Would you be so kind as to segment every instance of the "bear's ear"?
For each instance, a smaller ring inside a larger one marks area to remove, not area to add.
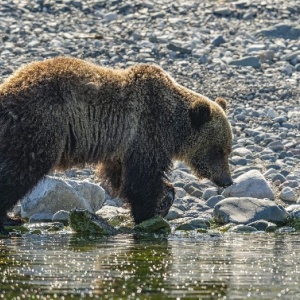
[[[211,120],[212,116],[211,115],[211,109],[209,105],[205,103],[204,103],[200,100],[196,101],[191,105],[191,106],[189,110],[190,120],[191,118],[191,123],[192,127],[198,129],[203,125]]]
[[[220,97],[217,97],[215,100],[215,101],[226,113],[227,106],[227,102],[224,98]]]

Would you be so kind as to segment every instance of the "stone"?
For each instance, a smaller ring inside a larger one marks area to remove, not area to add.
[[[225,197],[221,195],[218,195],[210,197],[206,202],[206,205],[212,208],[218,203],[222,200],[226,198]]]
[[[52,222],[53,214],[45,213],[36,213],[32,215],[29,219],[29,223],[37,223],[48,222]]]
[[[297,197],[295,192],[293,188],[289,187],[285,187],[281,190],[280,195],[280,199],[284,201],[297,201]]]
[[[245,57],[238,59],[229,61],[229,65],[244,66],[249,66],[255,68],[260,68],[261,66],[261,64],[258,58],[254,56],[247,56],[249,57]]]
[[[284,146],[282,142],[283,141],[281,141],[277,140],[279,141],[274,141],[268,144],[268,148],[269,148],[275,152],[278,152],[284,150]]]
[[[182,223],[175,228],[175,230],[188,230],[203,229],[208,229],[210,226],[209,221],[208,223],[207,219],[201,218],[196,218],[188,220],[183,223]]]
[[[166,220],[172,220],[176,219],[181,218],[184,216],[184,212],[181,210],[175,207],[171,207],[166,217],[165,216]]]
[[[263,220],[275,223],[284,223],[288,216],[288,214],[283,207],[276,204],[270,200],[245,197],[238,198],[233,196],[232,198],[228,198],[221,201],[214,207],[213,214],[214,219],[219,223],[224,224],[230,223],[241,224],[248,224],[259,220]]]
[[[137,225],[134,228],[135,231],[145,233],[150,233],[167,234],[171,233],[171,229],[170,225],[166,220],[159,216],[156,216]]]
[[[217,196],[218,194],[218,192],[216,188],[208,188],[204,190],[202,196],[202,197],[204,200],[208,200],[209,198],[213,196]]]
[[[191,54],[192,52],[192,50],[181,46],[177,45],[173,43],[169,43],[167,46],[167,50],[168,49],[175,52],[179,52],[183,54]]]
[[[278,38],[295,40],[300,38],[300,26],[296,26],[294,27],[290,25],[286,24],[278,24],[265,29],[260,30],[255,34],[258,35],[263,35],[269,38]]]
[[[220,7],[216,9],[212,12],[217,15],[228,16],[233,12],[230,8],[226,7]]]
[[[225,43],[226,41],[222,35],[218,35],[220,36],[215,37],[212,42],[212,45],[216,47],[220,46],[220,45]]]
[[[75,207],[89,210],[91,212],[97,211],[103,204],[105,200],[105,192],[103,188],[96,184],[85,181],[78,181],[67,179],[64,180],[60,178],[51,176],[45,176],[33,190],[30,194],[26,195],[21,202],[21,216],[24,218],[28,218],[36,213],[51,213],[53,214],[60,210],[64,210],[68,211]]]
[[[273,232],[277,229],[277,225],[273,223],[263,220],[257,220],[246,225],[251,226],[255,228],[260,231]]]
[[[235,179],[233,184],[225,189],[222,194],[225,198],[230,197],[247,197],[258,198],[262,199],[267,198],[273,200],[274,198],[274,194],[269,184],[261,173],[257,170],[251,170],[241,175]]]
[[[245,225],[239,224],[241,225],[237,225],[232,227],[227,231],[230,232],[243,233],[247,233],[256,232],[257,230],[257,229],[251,226]]]
[[[82,233],[87,235],[91,234],[96,235],[113,235],[117,233],[117,230],[109,224],[108,223],[107,221],[100,217],[86,210],[84,210],[74,209],[70,211],[69,218],[69,222],[70,226],[75,232]]]
[[[64,224],[65,225],[67,225],[69,221],[69,212],[67,211],[61,210],[57,212],[53,215],[52,220],[54,222],[60,222]]]

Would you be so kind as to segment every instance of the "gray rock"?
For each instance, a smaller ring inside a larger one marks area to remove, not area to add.
[[[289,205],[286,209],[287,212],[294,218],[300,218],[300,204],[292,204],[294,205]]]
[[[269,184],[264,177],[259,171],[255,170],[251,170],[235,179],[233,184],[225,189],[222,194],[225,198],[228,197],[250,197],[263,199],[265,198],[274,199],[274,195]]]
[[[177,45],[173,43],[169,43],[167,46],[167,50],[168,49],[175,52],[179,52],[183,54],[191,54],[192,52],[192,50],[181,46]]]
[[[297,201],[297,197],[295,192],[293,188],[289,187],[284,187],[281,192],[280,195],[281,200],[286,201]]]
[[[60,210],[64,210],[68,211],[75,207],[86,209],[92,212],[97,210],[103,205],[105,198],[105,192],[103,188],[98,185],[86,181],[64,180],[58,177],[46,176],[32,191],[31,193],[24,197],[21,203],[22,208],[21,213],[22,217],[28,218],[36,213],[51,213],[53,214]]]
[[[221,195],[218,195],[210,197],[206,202],[206,205],[212,208],[218,203],[222,200],[226,198],[225,197]]]
[[[221,7],[216,9],[212,12],[217,15],[228,16],[233,12],[230,8],[226,7]]]
[[[246,225],[251,226],[255,228],[260,231],[272,232],[276,230],[277,229],[277,225],[273,223],[263,220],[257,220]]]
[[[204,190],[202,196],[202,197],[204,200],[208,200],[209,198],[213,196],[217,196],[218,194],[218,192],[216,188],[208,188]]]
[[[29,219],[29,223],[37,223],[48,222],[52,222],[53,214],[45,213],[36,213],[32,215]]]
[[[52,220],[54,222],[60,222],[64,224],[65,225],[67,225],[69,221],[69,212],[67,211],[61,210],[57,212],[53,215]]]
[[[261,66],[261,64],[258,58],[254,56],[247,56],[249,57],[244,57],[240,59],[232,60],[229,63],[229,65],[244,66],[250,66],[254,68],[260,68]]]
[[[181,218],[184,216],[184,212],[181,210],[175,207],[171,207],[166,217],[164,217],[168,220],[172,220],[176,219]]]
[[[259,220],[263,220],[275,223],[282,223],[286,221],[288,214],[282,206],[276,205],[273,201],[269,200],[245,197],[238,198],[234,197],[232,198],[228,198],[221,201],[215,206],[213,212],[213,216],[218,223],[224,224],[231,223],[244,224],[248,224]]]
[[[212,45],[216,47],[220,46],[220,45],[225,43],[226,41],[222,35],[221,35],[217,36],[217,37],[213,39],[212,44]]]
[[[182,223],[174,229],[177,230],[187,230],[204,229],[208,229],[210,226],[209,222],[204,218],[193,218],[195,219],[190,219]]]
[[[277,25],[269,27],[269,28],[261,30],[257,32],[257,35],[263,35],[269,38],[274,38],[291,39],[291,40],[300,38],[300,27],[294,27],[290,25],[286,24],[277,24]]]
[[[284,146],[282,142],[283,141],[274,141],[268,144],[268,148],[269,148],[275,152],[278,152],[284,150]]]
[[[243,233],[247,233],[256,232],[257,230],[257,229],[251,226],[245,225],[239,224],[241,225],[237,225],[232,227],[227,231],[230,232]]]

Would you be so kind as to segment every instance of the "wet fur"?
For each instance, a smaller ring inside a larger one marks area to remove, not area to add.
[[[27,193],[53,168],[65,169],[77,164],[86,163],[100,164],[102,175],[110,182],[112,189],[131,204],[134,220],[138,223],[154,216],[157,207],[166,187],[165,176],[170,167],[173,158],[179,158],[190,164],[199,156],[197,143],[215,130],[224,130],[224,139],[218,143],[228,150],[230,146],[231,132],[223,109],[216,103],[179,85],[158,66],[140,65],[123,70],[107,69],[78,59],[61,57],[29,64],[19,69],[0,86],[0,218],[4,219],[7,211],[11,208]],[[197,175],[202,176],[196,162],[193,166]]]

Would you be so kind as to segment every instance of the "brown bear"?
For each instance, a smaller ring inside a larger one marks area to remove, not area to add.
[[[180,85],[158,66],[148,65],[138,65],[122,70],[101,67],[75,58],[59,57],[39,62],[34,62],[20,68],[0,85],[0,229],[4,232],[3,223],[6,218],[6,213],[52,169],[57,168],[64,169],[82,163],[101,164],[101,169],[105,177],[109,180],[114,191],[130,203],[134,220],[139,223],[154,216],[162,210],[166,213],[166,208],[160,208],[162,198],[172,187],[168,184],[166,175],[170,168],[172,159],[182,160],[188,164],[199,178],[207,177],[220,186],[227,186],[232,183],[228,162],[232,140],[231,128],[225,113],[226,101],[220,97],[215,102]]]

